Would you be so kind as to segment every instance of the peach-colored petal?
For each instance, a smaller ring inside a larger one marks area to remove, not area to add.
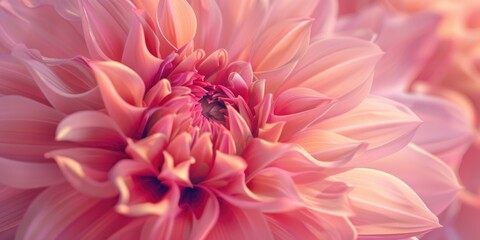
[[[117,162],[121,159],[125,158],[124,153],[96,148],[70,148],[68,149],[58,150],[47,153],[47,156],[55,159],[64,176],[76,190],[94,197],[101,197],[101,198],[117,196],[117,190],[109,180],[108,172],[113,166]]]
[[[131,24],[133,4],[125,0],[114,1],[114,2],[102,0],[100,1],[82,0],[81,5],[81,17],[85,39],[90,53],[94,58],[106,60],[118,60],[122,59],[122,53],[128,34]]]
[[[275,100],[273,108],[273,113],[269,118],[269,122],[285,122],[280,139],[283,140],[287,139],[293,134],[306,128],[317,120],[325,115],[336,103],[335,101],[316,91],[308,88],[291,88],[281,93]]]
[[[125,66],[115,62],[94,62],[90,64],[94,71],[103,100],[108,112],[121,128],[128,137],[134,134],[137,129],[143,114],[143,103],[142,99],[145,89],[143,82],[137,74]]]
[[[167,44],[170,44],[174,49],[178,49],[182,47],[194,38],[197,26],[197,21],[195,13],[189,3],[185,0],[160,0],[158,6],[156,17],[159,30]]]
[[[220,38],[222,26],[222,14],[218,5],[215,0],[198,0],[196,1],[191,1],[191,6],[195,13],[198,23],[194,41],[195,46],[199,48],[203,48],[207,53],[211,53],[217,49]]]
[[[391,175],[377,170],[357,168],[349,171],[332,176],[331,179],[345,182],[353,188],[349,195],[353,211],[357,214],[351,217],[352,222],[355,226],[358,232],[359,236],[372,237],[381,237],[384,239],[397,239],[401,237],[410,237],[440,227],[438,220],[434,214],[427,208],[415,192],[403,182]]]
[[[229,129],[231,132],[233,139],[235,139],[235,144],[237,152],[242,152],[243,150],[251,139],[252,137],[251,131],[248,125],[245,121],[245,119],[240,116],[238,112],[233,109],[232,107],[228,106],[227,108],[229,117],[228,122]]]
[[[292,73],[285,82],[281,88],[282,91],[294,87],[303,87],[315,90],[328,97],[340,100],[336,107],[329,114],[330,117],[344,112],[356,106],[369,92],[372,80],[372,76],[374,68],[381,56],[381,52],[379,48],[372,43],[353,38],[339,37],[322,39],[315,42],[310,45],[304,57],[302,57]]]
[[[294,19],[278,23],[271,27],[257,38],[254,43],[252,59],[252,66],[255,71],[260,72],[274,69],[282,66],[294,59],[297,59],[304,54],[309,43],[311,23],[311,19]]]
[[[135,14],[132,21],[132,26],[130,27],[128,35],[125,41],[125,46],[122,55],[121,62],[128,66],[138,74],[144,81],[146,86],[150,87],[154,77],[156,75],[160,65],[161,60],[157,58],[154,54],[152,54],[148,48],[146,38],[147,40],[146,34],[149,29],[143,30],[149,27],[144,25],[147,25],[142,17]]]
[[[371,97],[366,99],[354,109],[340,116],[323,121],[314,127],[329,130],[352,139],[368,143],[367,151],[363,154],[362,159],[369,161],[391,154],[401,149],[410,142],[421,122],[408,108],[398,103],[382,98]]]

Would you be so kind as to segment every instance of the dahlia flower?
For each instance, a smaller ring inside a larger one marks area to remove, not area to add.
[[[360,36],[335,32],[338,4],[332,0],[308,0],[299,5],[295,1],[135,0],[67,0],[0,1],[0,122],[1,238],[25,239],[364,239],[368,238],[391,239],[414,238],[440,226],[437,217],[453,201],[459,186],[452,170],[421,144],[430,145],[438,152],[449,150],[450,144],[442,144],[443,134],[415,141],[423,116],[388,95],[389,84],[378,85],[375,80],[380,73],[401,85],[407,79],[398,73],[391,75],[381,67],[389,53],[373,42]],[[428,106],[417,112],[428,114]]]
[[[480,219],[480,196],[478,191],[479,181],[477,172],[479,168],[478,161],[480,150],[478,135],[478,116],[480,112],[478,93],[479,81],[478,54],[480,47],[478,41],[479,34],[478,30],[480,5],[474,1],[389,1],[389,9],[382,3],[373,3],[367,7],[363,8],[358,3],[352,8],[342,11],[350,15],[343,20],[343,28],[353,23],[358,31],[359,22],[363,22],[363,27],[373,29],[372,23],[384,22],[381,32],[377,30],[379,45],[393,44],[397,39],[393,40],[391,32],[396,32],[400,35],[415,41],[410,47],[423,49],[424,53],[421,57],[411,58],[409,62],[416,68],[411,75],[401,90],[410,94],[422,95],[429,94],[429,98],[439,103],[447,100],[456,105],[457,111],[437,111],[436,116],[431,114],[427,121],[422,117],[427,111],[418,111],[414,109],[426,105],[418,101],[409,100],[410,104],[398,99],[412,109],[424,122],[433,121],[437,124],[424,124],[424,133],[442,135],[446,137],[442,144],[450,151],[441,151],[436,147],[418,143],[452,167],[459,177],[464,186],[454,204],[442,214],[441,222],[445,227],[432,232],[422,239],[477,239],[480,233],[475,223]],[[469,138],[461,138],[470,130],[474,142],[465,154],[465,150],[470,144]],[[430,23],[427,16],[436,16],[437,20]],[[423,44],[422,39],[432,39]],[[396,23],[388,25],[388,19]],[[405,51],[409,54],[420,51]],[[408,62],[400,65],[408,67]],[[420,128],[417,134],[422,133]],[[416,29],[421,30],[417,34]],[[407,41],[399,41],[403,44]],[[433,105],[429,109],[435,109]]]

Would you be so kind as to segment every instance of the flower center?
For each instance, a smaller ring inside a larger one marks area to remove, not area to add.
[[[227,110],[224,102],[221,100],[212,96],[207,94],[199,100],[199,102],[202,108],[202,115],[209,120],[211,120],[216,121],[221,123],[225,123],[225,116],[227,112]]]

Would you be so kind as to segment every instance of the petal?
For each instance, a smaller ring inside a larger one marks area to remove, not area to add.
[[[228,119],[227,123],[228,129],[229,129],[233,139],[235,139],[235,144],[237,152],[241,153],[245,147],[252,138],[253,137],[246,121],[233,107],[229,106],[227,106],[228,115]]]
[[[11,187],[20,188],[36,188],[43,187],[56,184],[64,181],[63,175],[55,163],[38,163],[19,161],[0,157],[0,183]]]
[[[408,146],[398,152],[383,159],[369,163],[365,166],[371,168],[393,175],[406,183],[416,192],[426,205],[433,213],[438,214],[447,208],[454,200],[460,187],[453,171],[439,159],[418,147],[413,144],[409,144]]]
[[[179,214],[173,219],[173,226],[171,239],[204,239],[217,222],[219,215],[219,204],[216,196],[206,189],[196,188],[184,194],[184,196],[180,201],[185,206]]]
[[[368,145],[364,142],[354,140],[335,133],[319,129],[312,128],[301,131],[295,134],[288,142],[297,144],[304,148],[307,152],[320,161],[331,162],[346,163],[353,160],[364,152]]]
[[[315,10],[312,15],[315,20],[312,26],[312,37],[327,35],[331,33],[334,29],[336,23],[338,12],[338,5],[337,1],[333,0],[320,0]]]
[[[127,136],[132,136],[136,132],[144,112],[143,107],[143,99],[145,91],[145,87],[141,78],[133,71],[120,63],[112,62],[92,62],[90,65],[94,71],[103,100],[109,114],[118,124]]]
[[[144,82],[146,87],[150,87],[159,68],[161,60],[159,59],[150,52],[147,46],[146,37],[146,31],[149,31],[143,29],[148,27],[145,21],[142,17],[137,14],[133,16],[132,24],[127,37],[122,57],[122,63],[128,66],[137,73],[142,78]]]
[[[220,200],[219,203],[220,211],[217,223],[215,225],[208,235],[207,239],[230,239],[234,240],[249,239],[274,239],[264,216],[259,210],[241,209],[227,203],[227,202]]]
[[[236,177],[242,174],[247,166],[244,159],[240,157],[233,155],[228,155],[221,152],[217,150],[214,163],[208,175],[202,183],[206,185],[211,186],[219,187],[224,185]]]
[[[413,139],[413,142],[444,161],[452,167],[456,167],[464,154],[468,147],[468,143],[473,139],[473,132],[464,113],[458,107],[451,103],[441,99],[422,95],[418,95],[396,94],[393,98],[411,109],[424,123],[418,129]]]
[[[114,2],[103,0],[99,1],[83,0],[81,2],[81,18],[86,42],[91,55],[97,59],[110,60],[119,60],[122,58],[122,54],[131,24],[131,19],[134,8],[134,5],[125,0],[114,1]]]
[[[325,120],[315,126],[315,128],[326,129],[333,132],[355,140],[368,143],[367,151],[358,160],[351,163],[357,164],[361,161],[368,161],[375,160],[393,153],[401,149],[409,143],[414,135],[416,130],[420,124],[420,120],[407,108],[400,104],[387,99],[370,97],[366,99],[358,106],[345,114]]]
[[[0,237],[4,237],[4,235],[9,231],[16,231],[16,229],[28,207],[35,198],[43,189],[36,189],[26,190],[18,189],[0,185],[0,194],[2,197],[0,201]]]
[[[27,7],[20,1],[3,1],[0,7],[0,17],[2,20],[2,24],[0,28],[0,42],[10,49],[16,44],[21,43],[25,44],[28,48],[37,49],[45,56],[57,58],[64,58],[73,57],[78,55],[85,56],[89,56],[87,48],[83,39],[84,39],[80,24],[78,22],[65,19],[57,13],[53,7],[47,5],[34,8]],[[55,28],[52,27],[51,23],[55,23]],[[61,44],[58,44],[57,40],[61,40]]]
[[[80,143],[87,146],[115,149],[121,150],[127,145],[126,138],[117,124],[107,115],[100,112],[90,111],[82,111],[68,116],[59,124],[57,129],[56,140],[61,141],[68,141]]]
[[[85,58],[79,57],[68,59],[47,59],[40,56],[34,52],[21,47],[16,47],[13,51],[14,55],[18,56],[22,59],[42,93],[52,106],[61,111],[67,113],[71,113],[82,110],[97,110],[103,108],[103,104],[101,104],[101,98],[91,69],[88,65]]]
[[[42,104],[26,98],[18,96],[1,96],[0,101],[0,156],[21,161],[36,162],[46,162],[44,155],[48,151],[68,146],[68,144],[59,143],[55,141],[55,130],[58,124],[65,115],[49,107]]]
[[[29,74],[27,73],[28,71],[21,63],[18,59],[10,55],[0,55],[0,76],[2,76],[0,79],[0,95],[20,95],[44,104],[48,104],[48,102],[45,98],[35,82]]]
[[[305,53],[309,43],[311,23],[312,19],[293,19],[278,23],[269,28],[256,39],[252,51],[252,58],[251,60],[254,71],[259,72],[270,70],[280,67],[293,60],[298,58]]]
[[[383,24],[379,32],[377,43],[386,53],[379,63],[374,79],[372,91],[379,94],[394,91],[400,89],[404,91],[417,76],[436,49],[438,39],[436,30],[441,20],[441,16],[435,13],[420,13],[404,18],[385,17],[382,21]]]
[[[204,49],[207,53],[211,53],[217,49],[219,45],[218,43],[220,38],[222,26],[222,14],[218,5],[215,0],[199,0],[195,1],[191,1],[191,6],[195,13],[198,23],[194,41],[195,47]]]
[[[319,40],[311,44],[307,50],[306,54],[302,57],[292,73],[282,86],[278,93],[290,88],[297,87],[311,88],[331,98],[338,99],[339,101],[336,108],[328,115],[333,116],[344,112],[355,106],[369,93],[372,80],[372,76],[374,68],[381,56],[381,50],[373,43],[353,38],[341,37],[333,37]]]
[[[156,18],[159,29],[166,42],[176,49],[179,49],[192,40],[195,35],[197,26],[197,20],[194,11],[187,1],[183,0],[160,0],[158,6]]]
[[[311,89],[305,88],[292,88],[283,92],[275,99],[273,113],[268,122],[276,123],[274,122],[286,122],[280,138],[282,140],[288,139],[293,134],[302,130],[326,114],[326,112],[334,106],[335,102],[331,99]]]
[[[90,237],[94,236],[104,239],[113,234],[129,222],[129,218],[120,215],[112,211],[113,207],[115,203],[115,199],[102,200],[89,197],[77,192],[65,184],[61,184],[49,188],[41,193],[33,202],[28,209],[19,227],[17,239],[71,239],[80,236]]]
[[[359,236],[370,237],[382,237],[382,239],[397,239],[401,237],[410,237],[440,227],[438,220],[434,214],[430,212],[415,192],[403,182],[394,176],[375,170],[369,169],[357,168],[352,170],[332,176],[328,179],[344,182],[351,186],[352,190],[349,194],[351,205],[355,215],[350,218],[358,232]]]
[[[272,234],[273,234],[275,239],[352,239],[356,239],[356,232],[354,227],[346,217],[342,216],[334,216],[321,214],[305,209],[301,209],[283,213],[273,214],[267,214],[266,217],[270,226]]]
[[[117,190],[109,180],[108,173],[115,163],[121,159],[125,158],[125,154],[118,152],[109,150],[94,148],[69,148],[71,149],[66,149],[49,152],[47,156],[55,159],[64,176],[74,188],[78,191],[91,196],[103,198],[108,197],[112,197],[118,194]]]

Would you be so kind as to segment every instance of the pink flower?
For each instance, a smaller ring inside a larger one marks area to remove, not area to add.
[[[412,141],[422,121],[408,107],[387,98],[371,95],[375,67],[383,55],[379,47],[370,41],[334,34],[337,3],[331,0],[307,1],[300,5],[287,1],[216,1],[212,0],[106,1],[25,0],[1,2],[0,48],[2,52],[0,66],[0,181],[2,185],[2,216],[1,235],[21,239],[70,239],[80,236],[87,239],[346,239],[367,238],[396,239],[418,236],[440,226],[436,216],[450,204],[458,189],[457,180],[448,166]]]

